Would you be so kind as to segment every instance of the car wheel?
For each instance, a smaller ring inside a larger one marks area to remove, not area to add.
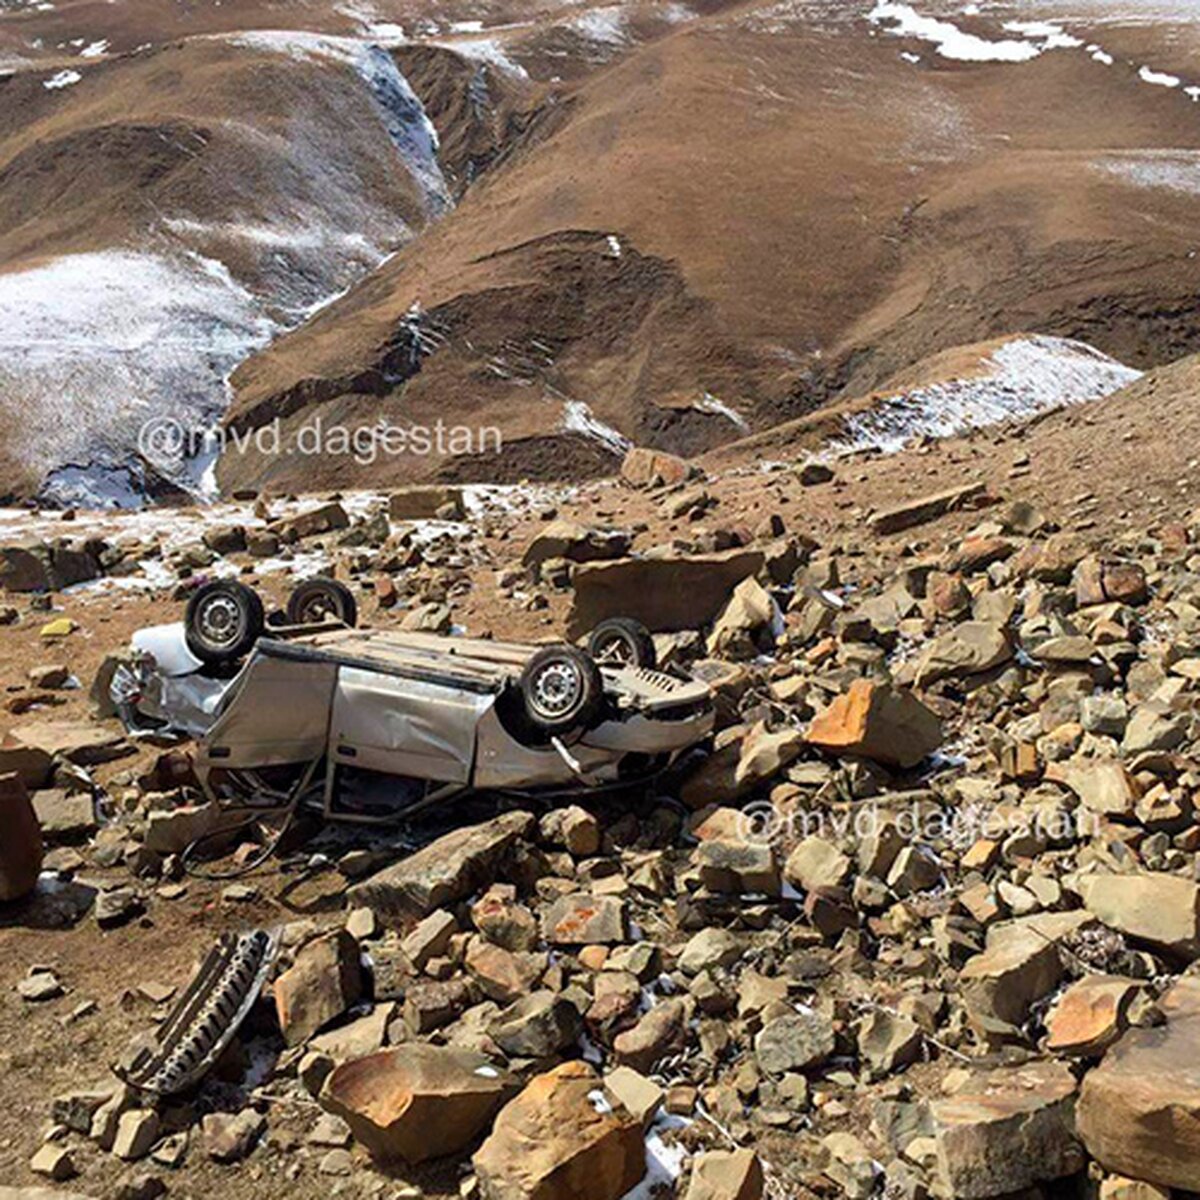
[[[602,666],[634,666],[654,669],[657,664],[657,654],[651,634],[643,624],[632,618],[616,617],[601,622],[590,635],[587,648],[593,660]]]
[[[237,661],[250,651],[264,630],[265,620],[262,601],[251,588],[235,580],[217,580],[201,586],[189,599],[185,615],[185,634],[187,645],[196,658],[209,665],[221,665]]]
[[[544,735],[559,735],[587,726],[598,714],[603,703],[603,683],[598,666],[586,653],[573,646],[563,645],[545,647],[535,652],[522,673],[519,686],[528,720]]]
[[[351,628],[357,625],[357,604],[349,588],[337,580],[319,577],[304,582],[294,589],[288,600],[286,610],[289,623],[296,625],[318,624],[330,620],[336,620]]]

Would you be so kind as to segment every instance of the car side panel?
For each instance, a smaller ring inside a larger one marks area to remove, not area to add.
[[[221,711],[197,751],[197,767],[257,768],[312,761],[325,755],[327,745],[330,707],[337,676],[337,667],[330,663],[289,661],[255,654],[221,699]]]
[[[494,697],[438,684],[390,676],[364,669],[344,666],[338,669],[330,730],[330,746],[335,762],[393,774],[453,783],[469,783],[475,757],[476,729],[483,714],[494,704]]]

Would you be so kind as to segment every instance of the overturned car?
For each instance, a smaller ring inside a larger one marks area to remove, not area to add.
[[[563,643],[539,646],[433,634],[356,628],[336,589],[324,592],[326,603],[313,605],[314,588],[305,584],[309,623],[263,626],[261,602],[241,584],[221,580],[196,594],[184,626],[158,627],[135,636],[132,661],[113,681],[113,697],[131,729],[171,726],[197,737],[196,772],[209,798],[255,806],[319,805],[328,819],[387,821],[466,791],[565,792],[620,786],[653,777],[710,734],[713,724],[712,696],[707,684],[655,668],[652,639],[638,623],[616,618],[597,627],[584,648]]]

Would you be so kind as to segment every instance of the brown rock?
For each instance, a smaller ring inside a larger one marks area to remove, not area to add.
[[[543,926],[546,940],[554,945],[577,946],[596,944],[614,944],[624,942],[627,937],[627,916],[624,902],[617,897],[580,894],[563,895],[551,906],[544,919]]]
[[[811,722],[806,736],[809,743],[834,754],[863,757],[905,768],[915,765],[942,745],[941,720],[912,694],[886,685],[860,679]]]
[[[43,860],[43,845],[37,820],[24,785],[19,775],[11,773],[0,775],[0,829],[4,830],[0,842],[0,903],[6,903],[22,898],[36,887]]]
[[[327,1024],[340,1016],[356,1003],[362,994],[362,978],[358,944],[345,930],[339,930],[306,945],[300,952],[294,965],[280,975],[275,984],[275,1003],[280,1026],[288,1046],[300,1045]]]
[[[458,520],[466,513],[462,488],[442,485],[412,485],[395,490],[389,497],[388,514],[392,520],[405,521],[434,519],[448,505],[453,507]]]
[[[1101,1055],[1125,1030],[1127,1010],[1140,985],[1136,981],[1112,976],[1097,975],[1083,978],[1068,987],[1047,1017],[1048,1039],[1045,1047],[1054,1053],[1089,1057]]]
[[[650,1009],[633,1028],[617,1035],[612,1045],[617,1063],[643,1073],[649,1073],[660,1060],[670,1054],[677,1053],[685,1046],[687,1033],[687,1008],[682,1000],[664,1000]]]
[[[631,539],[628,533],[620,530],[604,530],[561,519],[550,522],[531,540],[522,557],[522,562],[527,566],[536,566],[551,559],[560,559],[577,563],[610,560],[623,557],[629,552]]]
[[[692,1174],[685,1200],[761,1200],[764,1193],[764,1175],[761,1163],[754,1151],[747,1149],[732,1151],[709,1151],[698,1154],[692,1166]]]
[[[453,1154],[465,1149],[485,1127],[505,1099],[516,1089],[511,1075],[493,1066],[485,1056],[464,1049],[413,1043],[343,1064],[328,1077],[320,1096],[322,1107],[346,1120],[355,1138],[376,1158],[416,1163]]]
[[[617,1200],[638,1183],[645,1172],[645,1156],[641,1123],[621,1107],[603,1112],[590,1097],[600,1085],[599,1076],[586,1064],[573,1060],[537,1077],[499,1113],[493,1131],[472,1160],[484,1200]]]
[[[1108,1051],[1100,1065],[1085,1075],[1077,1115],[1079,1133],[1090,1154],[1108,1170],[1164,1187],[1190,1192],[1200,1191],[1200,1063],[1200,980],[1188,977],[1176,984],[1160,1003],[1168,1019],[1162,1027],[1131,1029]]]
[[[1112,559],[1090,556],[1077,563],[1074,578],[1076,601],[1080,608],[1112,602],[1136,605],[1144,603],[1149,595],[1145,571],[1138,564]]]
[[[654,487],[672,485],[684,482],[695,473],[695,468],[685,460],[674,455],[646,447],[634,447],[627,452],[620,468],[621,478],[637,487]]]
[[[959,509],[984,495],[985,487],[981,484],[971,484],[926,496],[903,504],[875,515],[868,522],[871,532],[878,534],[888,534],[901,531],[934,520],[948,512]]]
[[[1125,875],[1097,875],[1080,877],[1078,888],[1086,908],[1104,924],[1139,943],[1190,962],[1200,955],[1200,888],[1193,880],[1163,874]]]
[[[763,570],[764,554],[760,549],[736,549],[717,553],[691,556],[671,555],[625,559],[581,565],[572,575],[573,597],[567,620],[567,636],[574,640],[586,634],[601,621],[613,616],[635,617],[653,632],[671,632],[698,628],[711,622],[727,601],[731,592],[742,580]]]
[[[369,907],[384,917],[398,920],[424,916],[436,909],[448,906],[489,885],[501,857],[520,838],[532,830],[534,819],[529,813],[511,812],[484,823],[455,830],[408,857],[350,889],[349,895],[352,905]]]
[[[1083,1150],[1075,1136],[1072,1115],[1076,1081],[1063,1064],[1047,1062],[1014,1069],[999,1069],[978,1077],[953,1096],[931,1102],[939,1177],[946,1194],[965,1200],[977,1200],[1019,1191],[1037,1183],[1076,1174],[1086,1162]]]
[[[993,926],[989,933],[985,950],[968,961],[960,972],[959,981],[969,1016],[978,1030],[992,1040],[1015,1036],[1027,1018],[1032,1003],[1050,994],[1066,975],[1056,941],[1090,923],[1087,913],[1063,913],[1026,917]]]

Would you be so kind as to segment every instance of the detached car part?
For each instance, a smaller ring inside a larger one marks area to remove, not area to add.
[[[279,934],[259,929],[241,934],[222,934],[157,1035],[156,1046],[144,1048],[125,1069],[113,1068],[124,1082],[146,1096],[154,1098],[169,1097],[185,1092],[199,1083],[227,1049],[261,993],[278,953]]]

